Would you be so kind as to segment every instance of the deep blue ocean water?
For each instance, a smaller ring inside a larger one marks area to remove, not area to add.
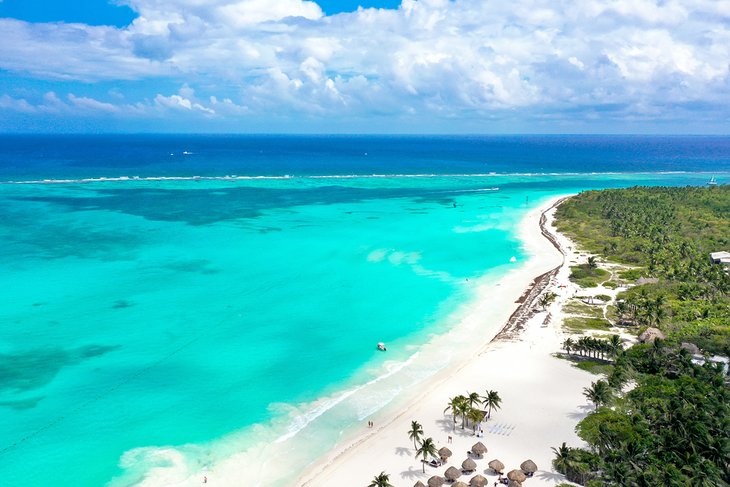
[[[70,178],[134,176],[228,175],[274,175],[425,174],[534,173],[680,171],[727,171],[730,166],[730,137],[712,136],[537,136],[264,136],[214,135],[0,136],[0,179],[35,179],[39,177]]]
[[[0,305],[0,480],[11,485],[133,485],[146,479],[154,485],[161,470],[196,475],[237,451],[286,454],[291,466],[271,485],[288,485],[294,474],[333,446],[346,433],[408,389],[402,383],[423,381],[445,364],[410,366],[421,344],[455,325],[465,304],[476,298],[473,283],[495,281],[527,258],[514,229],[528,210],[554,196],[588,189],[636,185],[704,185],[712,174],[722,183],[730,182],[730,137],[597,137],[593,136],[429,137],[141,136],[0,136],[0,181],[73,180],[60,184],[0,184],[0,258],[2,298]],[[84,182],[88,178],[137,177],[142,179]],[[373,349],[378,340],[389,344],[387,357]],[[225,175],[274,177],[223,179]]]

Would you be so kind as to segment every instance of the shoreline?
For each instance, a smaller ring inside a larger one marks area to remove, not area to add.
[[[484,302],[476,303],[477,311],[487,311],[489,317],[505,325],[487,334],[488,338],[429,379],[426,390],[403,397],[381,410],[374,418],[379,427],[349,437],[338,444],[327,454],[309,466],[299,477],[295,485],[303,487],[345,485],[345,481],[366,483],[381,470],[373,465],[374,472],[365,472],[377,458],[384,465],[392,464],[391,470],[411,466],[400,474],[411,479],[399,484],[412,485],[416,478],[424,482],[431,475],[421,477],[421,469],[410,470],[419,464],[409,457],[401,466],[397,460],[412,454],[403,455],[408,446],[406,431],[412,418],[427,416],[442,431],[438,438],[431,434],[433,427],[428,421],[421,421],[427,436],[433,436],[438,446],[443,446],[444,424],[442,411],[451,394],[464,393],[464,390],[456,390],[448,383],[457,379],[478,377],[473,368],[475,361],[494,357],[497,350],[514,343],[525,343],[524,330],[539,313],[535,309],[535,301],[566,267],[570,259],[559,240],[564,237],[552,234],[547,228],[555,209],[568,195],[552,198],[546,203],[528,213],[519,224],[520,237],[530,256],[523,266],[510,272],[493,287],[500,295],[502,305],[485,306]],[[382,455],[377,455],[370,461],[363,459],[370,452],[382,452],[393,448],[397,453],[395,462],[382,460]],[[398,472],[390,471],[392,482],[399,486]],[[556,438],[555,442],[576,439],[571,427],[572,438]],[[547,317],[539,323],[542,328],[550,321],[550,312]],[[424,411],[423,403],[432,403],[431,412]],[[397,430],[399,435],[393,436],[391,430]],[[579,386],[578,395],[583,390]]]

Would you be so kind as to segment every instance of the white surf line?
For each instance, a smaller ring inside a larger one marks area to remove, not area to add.
[[[16,184],[20,185],[41,184],[75,184],[141,181],[195,181],[199,180],[208,181],[271,180],[306,179],[376,179],[399,178],[475,178],[498,177],[580,176],[625,175],[646,175],[717,174],[717,171],[656,171],[618,172],[608,171],[606,172],[549,172],[499,173],[495,172],[485,173],[446,173],[390,174],[310,175],[261,175],[187,176],[135,176],[99,177],[71,179],[67,178],[63,179],[13,180],[0,181],[0,184]],[[498,190],[498,188],[489,188],[488,190]]]

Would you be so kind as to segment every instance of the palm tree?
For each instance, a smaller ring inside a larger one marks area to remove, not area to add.
[[[456,418],[459,413],[460,407],[461,404],[467,400],[463,395],[459,395],[450,399],[448,404],[444,411],[444,413],[450,410],[452,414],[453,419],[454,429],[456,424]]]
[[[605,381],[599,380],[592,383],[590,387],[584,388],[584,396],[594,403],[596,410],[600,406],[606,404],[611,398],[611,390],[609,384]]]
[[[573,455],[571,450],[564,441],[561,446],[557,448],[552,447],[555,457],[553,460],[553,465],[557,471],[567,475],[568,470],[573,467]]]
[[[379,475],[375,476],[371,482],[367,487],[394,487],[389,481],[389,475],[382,471]]]
[[[491,413],[492,409],[499,409],[501,406],[501,399],[497,391],[489,390],[486,395],[483,402],[484,406],[488,408],[488,413],[487,417],[491,419]]]
[[[563,348],[567,351],[565,352],[570,355],[571,349],[574,349],[575,343],[572,339],[573,338],[567,338],[563,343]]]
[[[421,425],[416,421],[411,421],[411,428],[408,432],[409,438],[413,441],[415,450],[417,447],[417,442],[419,442],[422,437],[424,433]]]
[[[541,295],[538,301],[538,303],[544,311],[553,301],[554,301],[557,296],[553,293],[552,292],[548,292],[548,293]]]
[[[484,419],[483,413],[479,409],[471,408],[467,413],[467,419],[471,422],[472,426],[474,432],[476,432],[477,425]]]
[[[457,408],[457,412],[459,416],[461,416],[462,420],[461,429],[464,429],[465,425],[466,416],[471,409],[472,409],[468,402],[467,398],[463,396],[460,397],[464,398],[458,403]]]
[[[481,403],[483,398],[477,393],[475,392],[471,392],[473,393],[467,393],[466,399],[471,409],[472,408],[473,408],[475,403],[477,405]]]
[[[608,378],[608,382],[609,386],[615,390],[620,392],[621,390],[628,380],[628,374],[625,367],[617,365],[615,365],[612,370]]]
[[[597,260],[595,256],[589,256],[587,260],[587,264],[589,269],[593,269],[597,268]]]
[[[614,334],[609,338],[608,343],[608,354],[614,359],[623,349],[623,342],[619,335]]]
[[[423,458],[422,466],[423,468],[423,473],[425,473],[425,462],[429,456],[434,457],[438,454],[438,449],[437,451],[436,445],[431,437],[430,437],[423,440],[419,448],[417,449],[415,455],[417,459],[421,455]]]

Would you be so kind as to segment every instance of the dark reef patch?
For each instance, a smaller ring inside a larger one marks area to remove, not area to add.
[[[22,392],[37,389],[51,382],[61,369],[78,364],[86,360],[106,354],[119,348],[118,346],[89,345],[72,349],[47,348],[4,354],[0,354],[0,394],[10,392]]]

